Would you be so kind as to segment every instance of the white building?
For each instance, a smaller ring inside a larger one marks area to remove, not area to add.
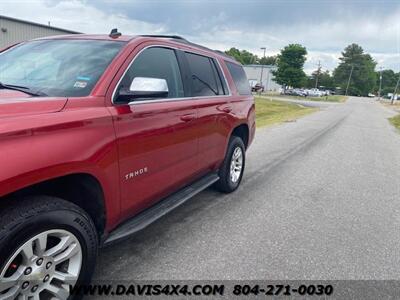
[[[272,71],[277,69],[277,67],[272,65],[244,65],[243,67],[249,81],[250,82],[254,82],[261,83],[264,88],[265,91],[279,91],[282,87],[274,81]]]
[[[42,37],[57,35],[74,34],[79,33],[74,31],[69,30],[32,22],[13,18],[1,15],[0,16],[0,50],[8,46],[24,41]]]

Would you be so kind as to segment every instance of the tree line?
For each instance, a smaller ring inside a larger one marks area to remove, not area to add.
[[[254,54],[246,50],[240,50],[236,48],[233,47],[228,50],[224,52],[239,62],[244,65],[254,64],[271,65],[275,65],[276,63],[277,56],[269,56],[261,57],[261,58]]]
[[[231,56],[244,65],[249,64],[255,64],[276,65],[277,69],[273,72],[274,80],[285,88],[289,87],[298,88],[311,88],[315,87],[332,90],[343,93],[347,91],[348,95],[361,96],[366,96],[370,93],[378,94],[380,82],[380,75],[382,75],[381,91],[381,95],[386,95],[393,92],[400,74],[389,69],[380,71],[375,70],[377,64],[370,54],[366,53],[360,45],[353,43],[345,48],[340,57],[338,66],[331,73],[327,70],[323,71],[320,67],[309,76],[304,73],[304,64],[306,61],[307,51],[305,47],[299,44],[291,44],[282,49],[280,53],[276,56],[269,56],[260,58],[248,51],[234,48],[230,49],[224,52]]]

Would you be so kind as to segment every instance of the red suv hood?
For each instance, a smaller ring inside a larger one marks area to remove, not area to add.
[[[15,116],[30,115],[48,113],[60,111],[66,105],[67,98],[59,97],[32,97],[22,92],[8,90],[0,90],[0,118],[15,117]]]

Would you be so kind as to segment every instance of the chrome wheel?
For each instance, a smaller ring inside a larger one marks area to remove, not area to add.
[[[65,230],[50,230],[42,233],[35,236],[23,244],[12,256],[7,262],[0,274],[0,300],[23,299],[31,300],[54,299],[67,299],[69,296],[69,287],[75,285],[78,279],[82,265],[82,248],[76,236]]]
[[[233,152],[233,153],[231,161],[230,170],[230,178],[233,183],[237,183],[240,178],[242,172],[243,164],[243,152],[241,148],[237,146]]]

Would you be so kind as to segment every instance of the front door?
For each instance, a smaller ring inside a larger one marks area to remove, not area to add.
[[[135,77],[165,79],[168,86],[168,96],[164,98],[136,98],[131,100],[129,104],[120,104],[114,99],[116,105],[112,108],[118,145],[120,161],[121,195],[121,206],[123,218],[138,212],[174,191],[195,177],[198,167],[198,142],[196,129],[197,115],[196,101],[185,97],[184,81],[181,76],[182,72],[178,62],[176,50],[162,47],[151,47],[144,49],[137,55],[117,88],[117,95],[120,90],[127,89]]]

